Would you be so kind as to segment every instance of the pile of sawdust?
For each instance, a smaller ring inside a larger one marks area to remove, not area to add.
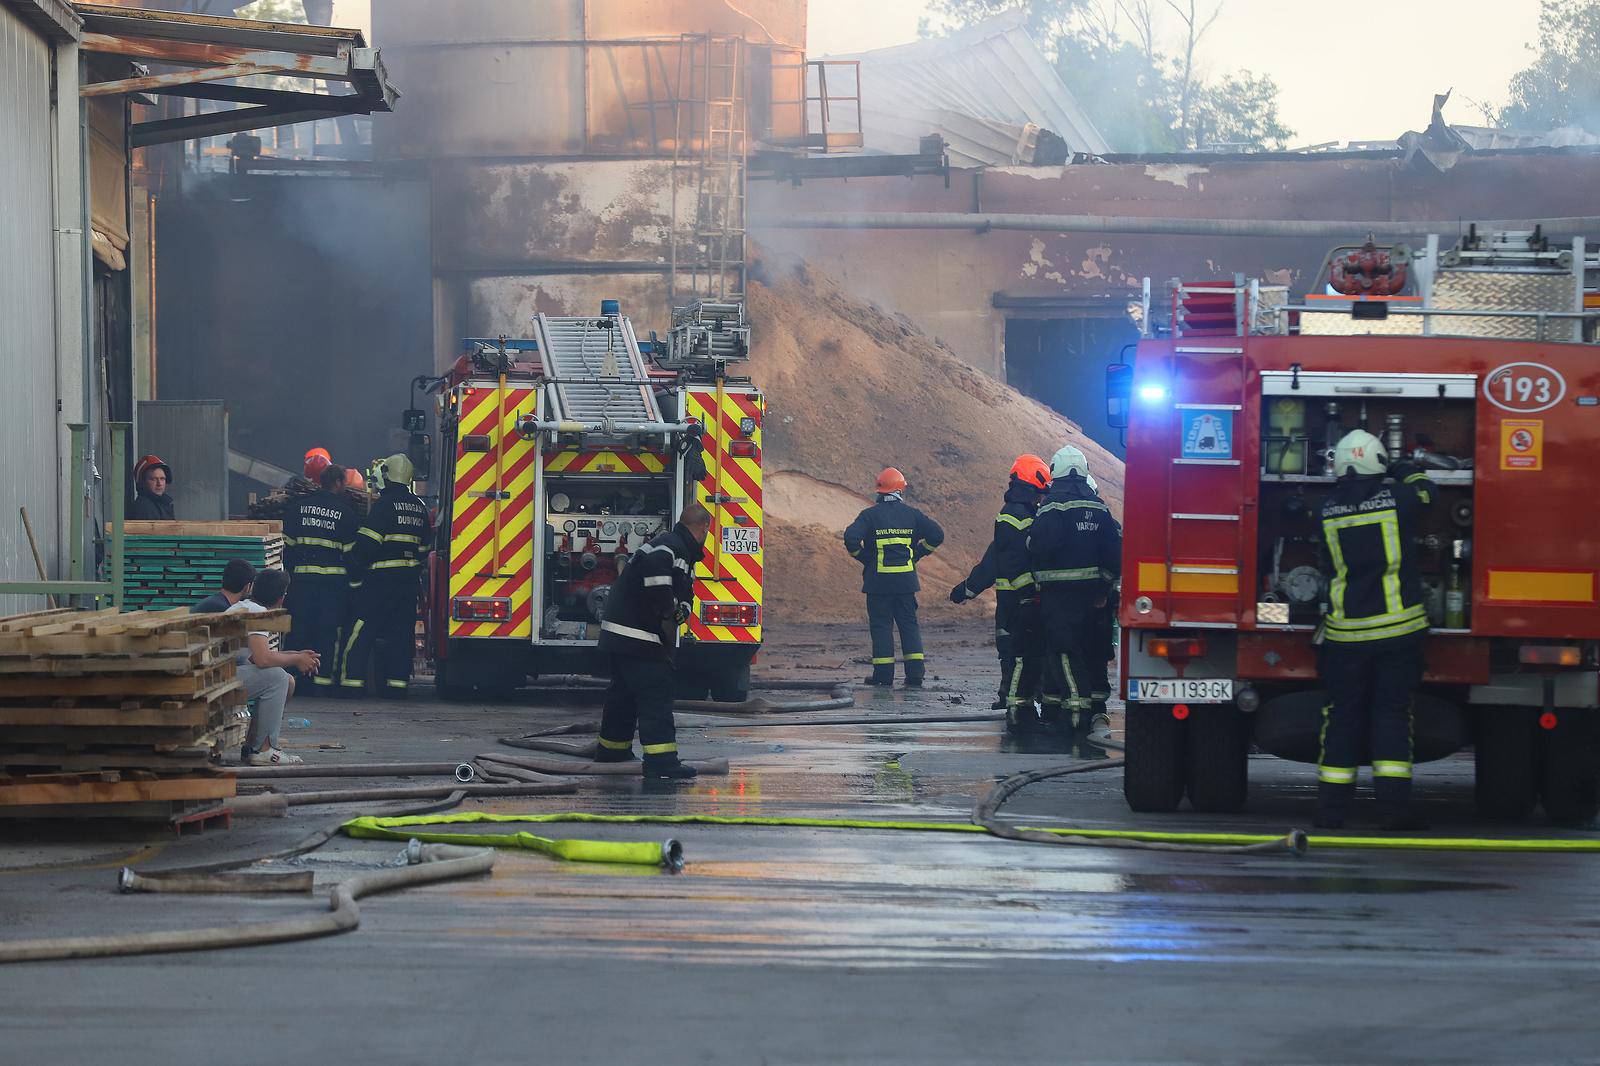
[[[844,552],[839,534],[857,512],[870,504],[876,474],[885,466],[897,466],[908,478],[907,501],[925,510],[946,529],[946,544],[921,566],[924,608],[952,609],[944,595],[980,557],[989,540],[1011,463],[1023,451],[1048,457],[1065,442],[1083,448],[1106,502],[1121,515],[1123,464],[1063,417],[972,367],[903,318],[859,301],[803,262],[768,257],[756,264],[746,298],[755,331],[749,370],[768,398],[763,468],[767,517],[766,600],[774,619],[849,620],[863,618],[859,565]]]

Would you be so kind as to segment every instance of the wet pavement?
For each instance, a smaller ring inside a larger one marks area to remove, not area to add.
[[[1600,1037],[1591,1001],[1600,987],[1600,920],[1592,900],[1600,856],[1313,849],[1307,857],[1191,854],[1016,843],[976,834],[862,829],[587,824],[461,827],[597,839],[682,841],[689,863],[683,875],[572,863],[503,849],[492,876],[365,900],[360,930],[331,939],[226,952],[0,967],[0,1063],[113,1055],[133,1063],[178,1061],[529,1062],[1595,1061]],[[689,785],[649,789],[636,780],[585,781],[578,794],[464,804],[475,810],[819,817],[965,823],[975,798],[1004,775],[1104,754],[1018,748],[995,720],[897,725],[902,715],[986,715],[996,669],[981,626],[930,626],[935,676],[926,692],[860,690],[856,709],[871,725],[769,725],[682,715],[679,738],[688,755],[729,758],[732,772]],[[236,819],[233,830],[186,838],[102,830],[0,839],[0,938],[176,928],[305,913],[305,899],[116,896],[116,865],[177,866],[280,849],[335,819],[371,809],[296,807],[288,819]],[[495,738],[588,718],[592,695],[539,693],[500,703],[296,701],[289,713],[312,723],[285,736],[296,744],[343,743],[343,751],[302,750],[309,761],[450,760],[496,749]],[[1255,758],[1250,808],[1239,816],[1130,816],[1115,769],[1038,782],[1004,809],[1022,824],[1273,832],[1309,824],[1314,785],[1307,767]],[[1417,785],[1436,834],[1593,836],[1583,830],[1478,825],[1471,810],[1470,759],[1426,765]],[[761,676],[855,678],[853,629],[798,626],[762,655]],[[400,844],[339,838],[298,861],[330,881],[393,858]],[[324,779],[286,783],[297,790],[369,783]]]

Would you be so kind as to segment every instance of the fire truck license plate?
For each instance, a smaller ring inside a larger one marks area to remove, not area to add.
[[[1208,679],[1142,679],[1130,678],[1128,697],[1131,701],[1163,703],[1218,703],[1231,702],[1234,697],[1234,682],[1230,680]]]
[[[725,554],[737,554],[752,555],[761,552],[761,532],[759,528],[729,526],[722,529],[722,549]]]

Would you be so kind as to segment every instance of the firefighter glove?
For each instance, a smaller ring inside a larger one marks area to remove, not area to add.
[[[967,587],[964,582],[962,582],[953,587],[949,595],[950,602],[954,604],[961,604],[974,597]]]

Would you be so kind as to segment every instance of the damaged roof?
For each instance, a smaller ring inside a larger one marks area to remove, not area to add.
[[[1012,11],[946,37],[829,59],[859,60],[865,147],[869,151],[905,154],[918,152],[920,137],[937,132],[947,141],[952,166],[1002,165],[1032,161],[1018,156],[1029,124],[1054,133],[1065,142],[1068,153],[1107,153],[1111,148],[1024,27],[1025,16]]]

